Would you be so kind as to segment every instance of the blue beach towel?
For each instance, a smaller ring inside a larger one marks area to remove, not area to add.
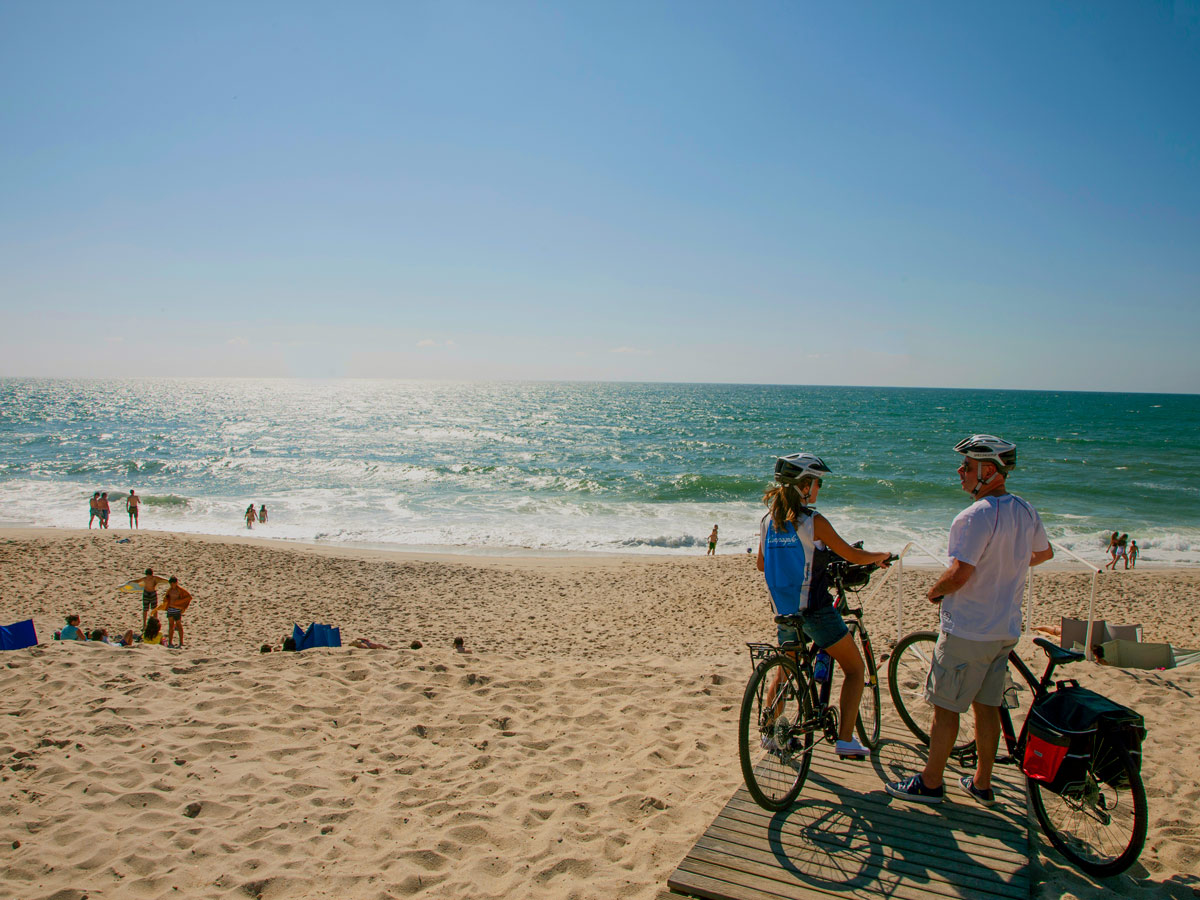
[[[297,651],[318,647],[341,647],[340,628],[313,622],[304,632],[294,623],[293,632],[293,638],[295,642]]]
[[[38,642],[32,618],[30,619],[7,626],[0,626],[0,650],[15,650],[35,646]]]

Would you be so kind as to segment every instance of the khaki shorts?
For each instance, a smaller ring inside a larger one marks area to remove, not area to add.
[[[937,642],[925,690],[925,700],[935,706],[957,713],[965,713],[973,702],[998,707],[1002,705],[1008,651],[1017,643],[1015,639],[984,641],[969,640],[942,632]]]

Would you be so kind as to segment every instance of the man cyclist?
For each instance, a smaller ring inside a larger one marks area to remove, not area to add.
[[[992,435],[978,434],[959,442],[953,449],[964,456],[958,471],[962,487],[975,501],[954,518],[949,535],[950,565],[927,592],[930,602],[941,600],[940,631],[925,689],[925,700],[934,706],[929,755],[923,771],[885,788],[893,797],[925,803],[940,803],[944,797],[943,772],[957,735],[960,715],[970,707],[974,711],[977,758],[976,774],[960,778],[961,789],[985,806],[995,802],[990,780],[1001,729],[999,711],[1002,702],[1007,656],[1020,634],[1022,591],[1028,569],[1053,557],[1040,517],[1030,504],[1006,490],[1006,478],[1016,465],[1016,445]]]
[[[770,510],[762,520],[757,566],[764,574],[776,615],[801,615],[803,631],[835,660],[844,673],[839,702],[839,736],[834,749],[842,758],[864,758],[871,752],[852,734],[864,685],[865,664],[841,615],[836,611],[826,585],[825,571],[828,555],[815,551],[827,549],[854,564],[888,566],[889,552],[870,552],[846,544],[823,515],[811,508],[822,485],[821,476],[832,472],[819,457],[806,452],[778,458],[775,468],[775,483],[762,498]],[[779,643],[799,641],[799,635],[794,627],[778,626]],[[778,683],[770,687],[769,697],[774,697]]]

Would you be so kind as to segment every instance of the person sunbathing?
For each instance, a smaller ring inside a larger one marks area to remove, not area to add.
[[[347,646],[360,649],[392,649],[387,645],[376,642],[364,637],[360,637],[349,642]]]
[[[120,638],[114,640],[108,634],[107,629],[97,628],[90,634],[90,641],[103,643],[110,646],[117,646],[126,647],[131,646],[134,642],[134,634],[131,628]]]

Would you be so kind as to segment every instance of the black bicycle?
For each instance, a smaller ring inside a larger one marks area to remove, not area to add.
[[[834,662],[825,655],[829,673],[820,681],[814,675],[814,665],[819,651],[805,636],[798,616],[776,616],[775,624],[796,627],[801,641],[782,644],[747,643],[754,668],[744,694],[739,717],[739,758],[747,789],[758,804],[771,812],[787,809],[799,793],[810,769],[813,746],[821,738],[834,743],[838,735],[838,707],[830,702]],[[859,740],[870,749],[876,749],[880,736],[881,692],[877,667],[861,608],[850,608],[845,596],[865,588],[876,565],[854,565],[838,557],[825,568],[836,593],[836,610],[844,616],[851,636],[859,642],[866,669],[865,684],[855,723]]]
[[[1107,877],[1124,871],[1138,858],[1145,842],[1148,820],[1146,795],[1135,754],[1119,740],[1097,740],[1066,783],[1061,775],[1052,782],[1026,775],[1029,799],[1044,835],[1066,858],[1088,873]],[[932,708],[923,699],[924,685],[938,636],[934,631],[920,631],[905,636],[895,646],[888,665],[889,694],[902,720],[920,741],[928,745]],[[1015,732],[1010,709],[1019,706],[1017,685],[1010,675],[1014,669],[1033,694],[1032,708],[1070,685],[1066,682],[1051,683],[1055,667],[1085,659],[1082,652],[1064,649],[1041,637],[1033,642],[1047,654],[1047,668],[1039,680],[1013,650],[1008,656],[1009,670],[1000,718],[1006,754],[997,756],[996,763],[1022,766],[1029,738],[1031,717],[1027,715],[1019,733]],[[976,758],[975,740],[967,740],[963,729],[956,740],[953,753],[964,767],[974,766]]]

